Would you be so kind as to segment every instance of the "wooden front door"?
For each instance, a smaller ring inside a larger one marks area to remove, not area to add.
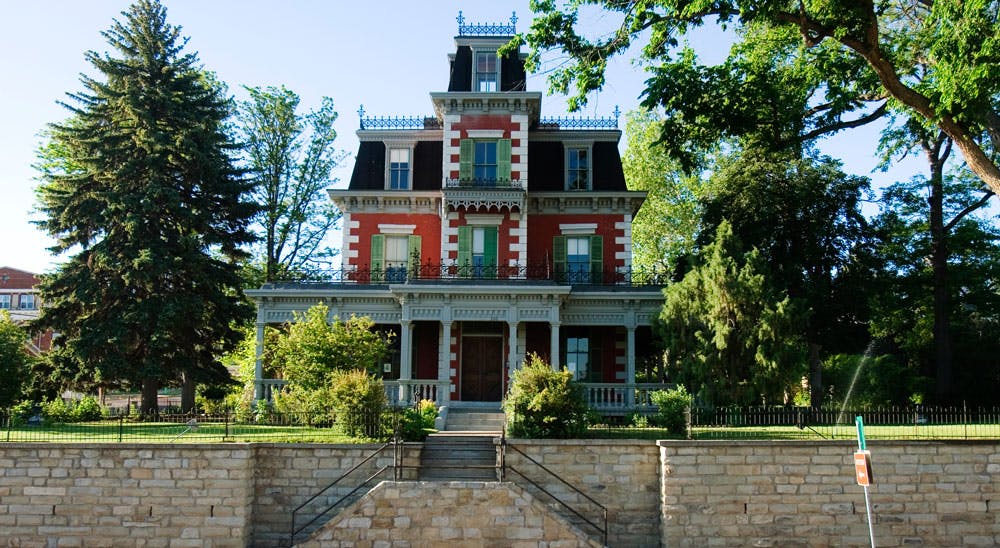
[[[501,336],[479,335],[466,335],[462,340],[461,401],[501,401],[503,386],[503,340]]]

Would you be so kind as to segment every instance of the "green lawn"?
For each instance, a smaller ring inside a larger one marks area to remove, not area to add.
[[[816,426],[800,429],[794,426],[702,427],[695,427],[692,431],[692,438],[699,440],[773,440],[790,439],[821,440],[825,439],[854,440],[858,437],[854,425],[840,425],[838,426]],[[865,435],[867,440],[974,439],[1000,439],[1000,424],[939,424],[923,425],[865,425]],[[608,439],[678,439],[684,436],[672,435],[664,429],[652,428],[608,427],[601,426],[589,429],[589,437]]]
[[[191,429],[184,423],[158,422],[140,422],[96,421],[94,422],[70,423],[45,426],[19,426],[0,432],[0,441],[11,442],[92,443],[207,443],[230,442],[285,442],[308,443],[367,443],[371,440],[345,436],[337,429],[291,425],[271,426],[235,423],[199,423],[196,429]]]

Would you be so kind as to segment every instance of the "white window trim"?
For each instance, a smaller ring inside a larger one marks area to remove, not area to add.
[[[587,189],[588,191],[593,189],[593,171],[594,167],[593,146],[594,141],[563,141],[564,153],[564,190],[570,191],[569,185],[570,155],[571,151],[583,149],[587,151],[588,164],[587,169]],[[578,189],[572,191],[582,191]]]
[[[596,235],[596,231],[598,226],[597,223],[581,223],[577,224],[560,224],[559,227],[561,235],[572,236],[579,236]]]
[[[498,47],[474,47],[470,47],[472,52],[471,75],[471,83],[470,87],[472,92],[490,93],[494,92],[482,92],[478,89],[476,59],[478,53],[487,53],[491,52],[497,57],[496,84],[496,92],[501,92],[502,72],[502,58],[497,55]]]
[[[411,235],[415,232],[416,225],[408,225],[386,224],[379,224],[378,229],[380,234],[393,235]]]
[[[503,215],[495,214],[470,214],[465,217],[466,225],[477,226],[497,226],[501,225],[504,217]]]
[[[502,139],[504,136],[504,130],[479,130],[471,129],[466,131],[468,138],[475,139]]]
[[[384,185],[384,190],[398,191],[402,189],[390,189],[391,175],[391,150],[396,149],[407,149],[409,152],[409,169],[407,185],[407,190],[413,190],[414,184],[414,152],[416,141],[408,140],[403,141],[395,140],[385,140]]]

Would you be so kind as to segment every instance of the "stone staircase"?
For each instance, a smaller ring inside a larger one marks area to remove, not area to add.
[[[500,436],[505,419],[503,413],[488,410],[466,409],[451,409],[447,416],[445,430],[429,436],[424,443],[418,480],[426,481],[497,481],[496,468],[497,454],[495,438]]]

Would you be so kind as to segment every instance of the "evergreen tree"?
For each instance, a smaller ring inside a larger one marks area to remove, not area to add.
[[[70,121],[50,126],[52,144],[45,149],[60,158],[44,158],[39,166],[42,182],[38,190],[39,208],[47,217],[38,224],[56,240],[53,252],[73,254],[39,285],[47,304],[38,327],[51,327],[62,334],[61,343],[102,379],[142,387],[141,411],[155,412],[158,387],[182,382],[189,390],[197,382],[229,377],[215,356],[235,345],[241,336],[233,320],[246,320],[252,311],[240,293],[241,282],[237,262],[246,256],[241,248],[253,239],[246,227],[257,208],[242,198],[249,188],[230,158],[234,148],[223,129],[231,107],[221,85],[202,69],[195,54],[182,52],[187,40],[166,19],[166,10],[157,0],[139,0],[103,34],[114,53],[86,52],[86,58],[102,77],[81,76],[83,91],[69,94]]]
[[[787,294],[774,290],[765,277],[766,268],[757,249],[744,253],[728,221],[723,221],[718,226],[714,240],[701,251],[701,261],[680,281],[665,289],[665,304],[660,316],[660,329],[665,345],[667,366],[674,378],[711,403],[718,405],[782,402],[789,388],[805,373],[805,345],[800,335],[803,316],[796,310]]]

